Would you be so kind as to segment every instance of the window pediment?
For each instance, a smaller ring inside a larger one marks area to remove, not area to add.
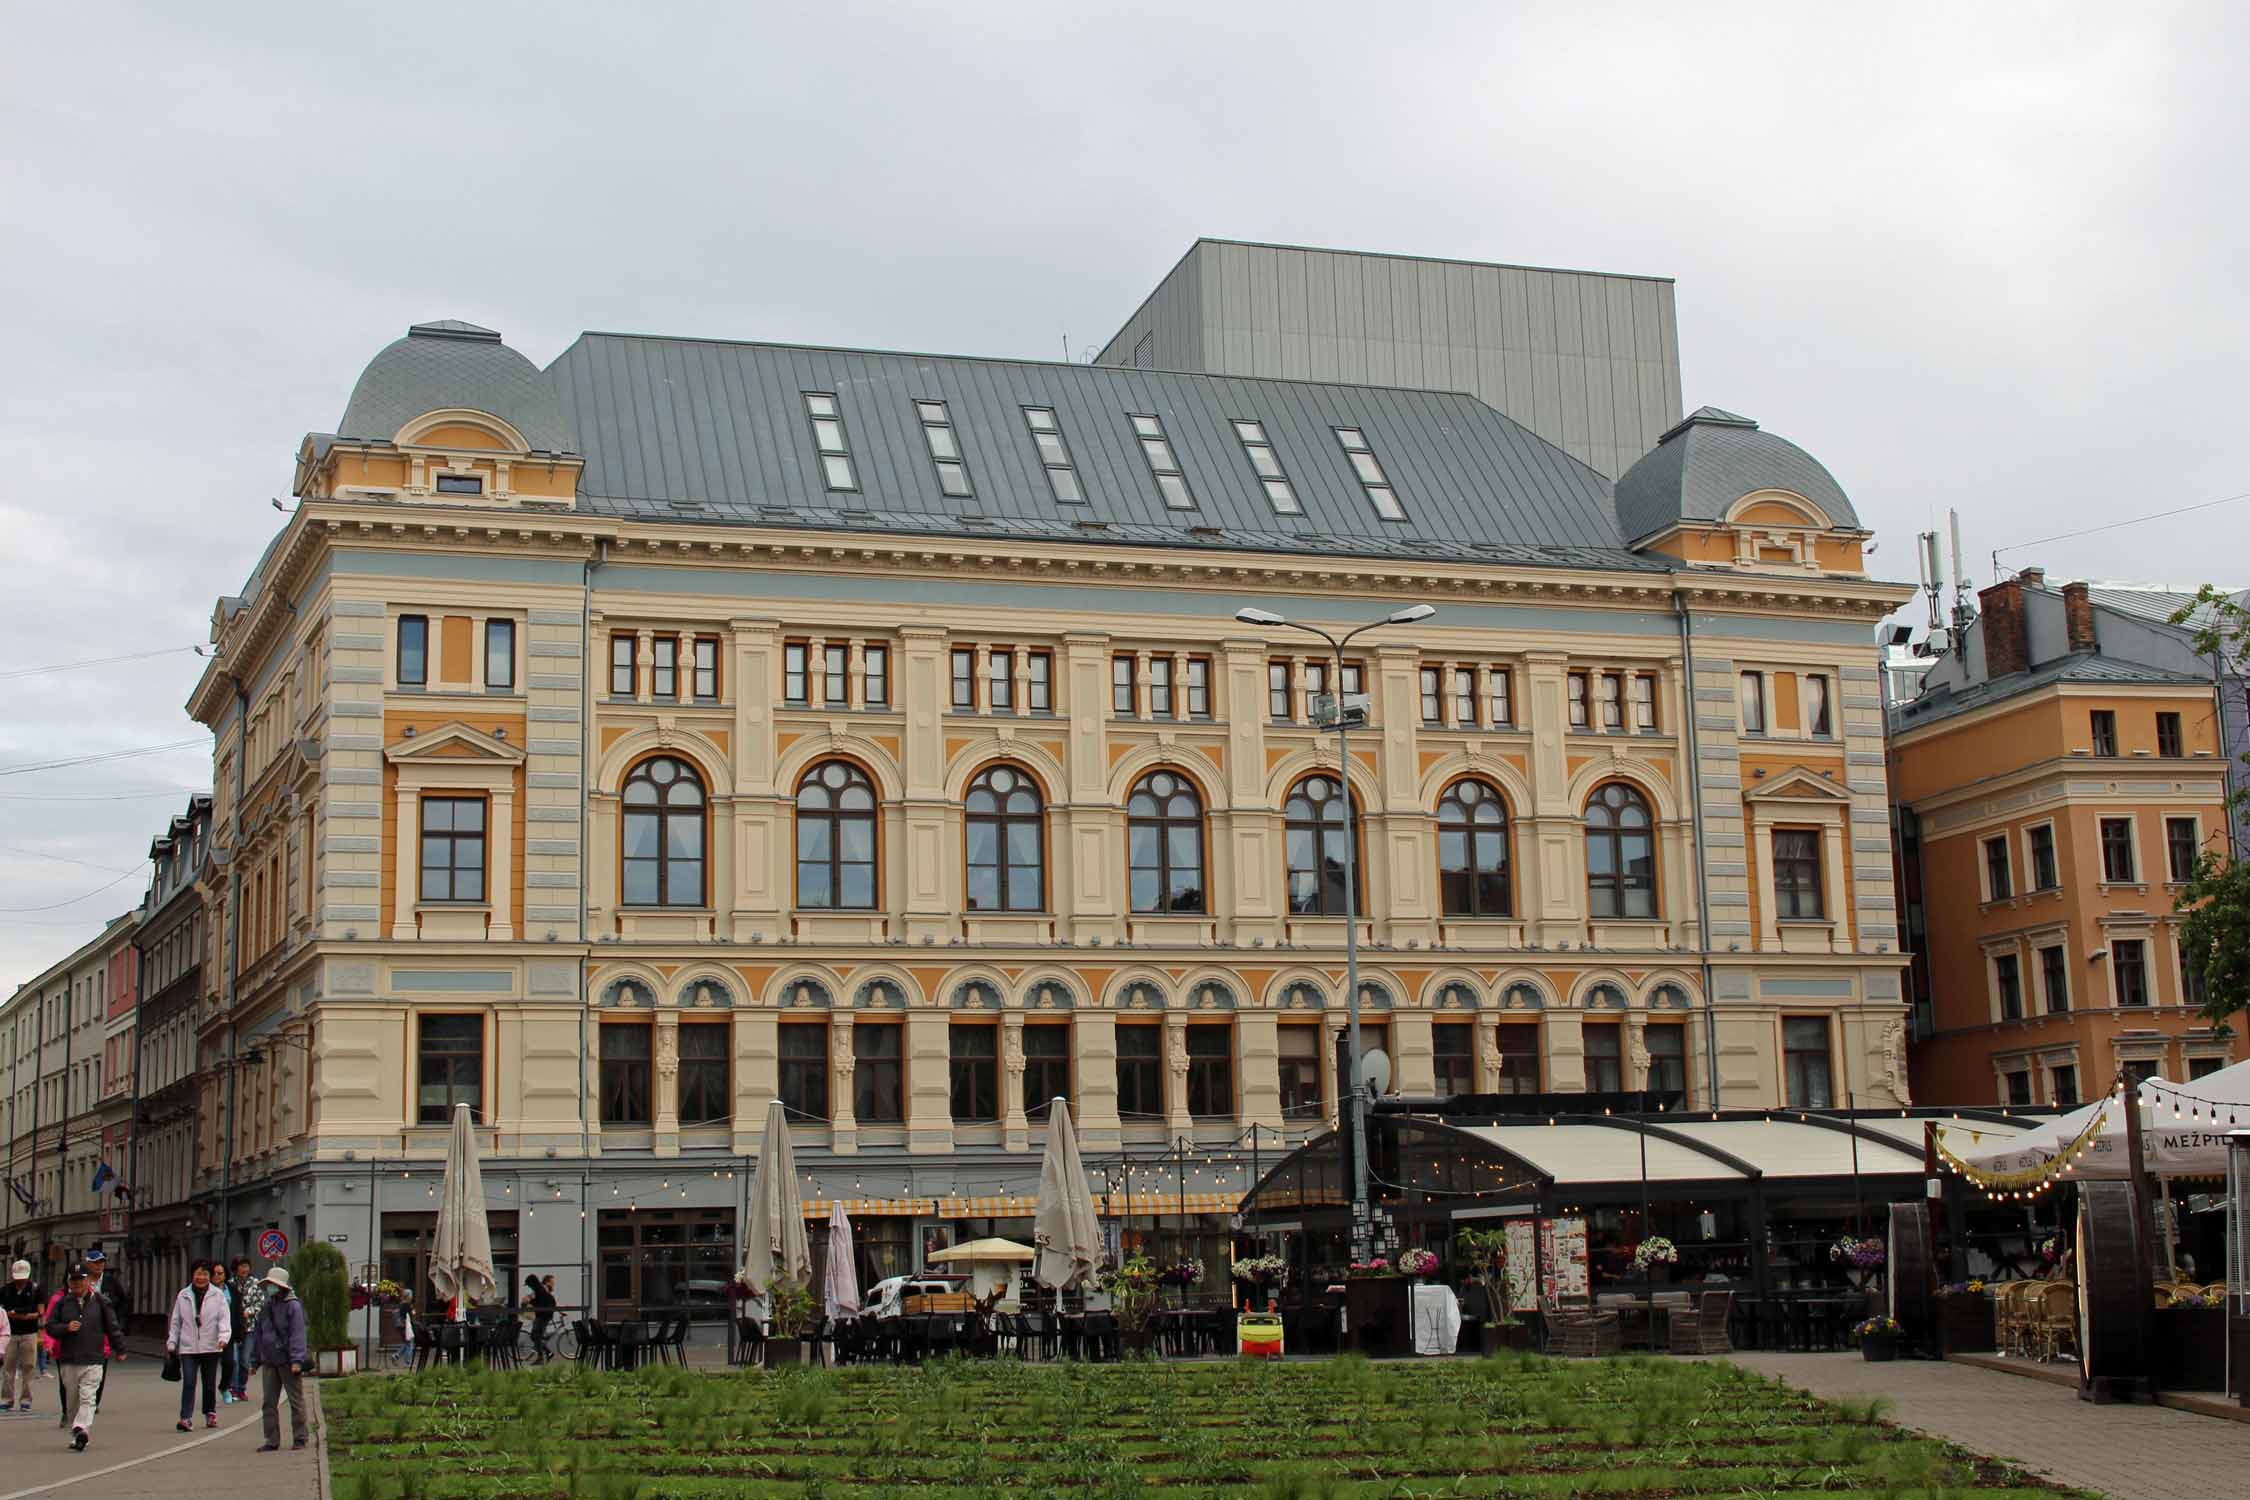
[[[518,747],[459,721],[455,721],[433,730],[415,733],[385,748],[384,758],[394,765],[419,762],[479,761],[497,765],[519,765],[525,758],[525,752]]]
[[[1780,775],[1744,788],[1741,795],[1745,802],[1783,802],[1812,803],[1827,806],[1847,806],[1850,800],[1848,792],[1836,782],[1803,767],[1794,767]]]

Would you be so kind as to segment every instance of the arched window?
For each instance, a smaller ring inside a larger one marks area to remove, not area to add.
[[[876,905],[876,792],[865,772],[849,762],[833,760],[813,766],[801,781],[796,800],[797,905],[804,908],[869,909]]]
[[[1127,806],[1131,911],[1138,913],[1204,913],[1207,909],[1204,874],[1202,804],[1193,785],[1174,771],[1157,770],[1142,778],[1132,789]]]
[[[1285,805],[1285,851],[1289,908],[1294,915],[1342,916],[1346,908],[1345,870],[1347,855],[1346,839],[1357,833],[1356,804],[1348,817],[1344,795],[1335,777],[1317,773],[1295,784]],[[1352,871],[1359,873],[1356,859]]]
[[[623,900],[626,905],[661,906],[699,906],[705,903],[706,795],[700,777],[690,764],[672,757],[655,757],[636,766],[623,784]]]
[[[966,800],[967,905],[971,911],[1039,911],[1044,904],[1043,817],[1040,791],[1026,773],[1003,764],[986,769],[971,783]]]
[[[1653,822],[1647,802],[1637,789],[1616,781],[1602,786],[1589,802],[1584,818],[1590,915],[1596,918],[1651,918],[1655,913]]]
[[[1498,790],[1483,781],[1464,780],[1451,785],[1440,800],[1438,811],[1439,872],[1443,915],[1456,917],[1499,917],[1511,915],[1506,807]]]

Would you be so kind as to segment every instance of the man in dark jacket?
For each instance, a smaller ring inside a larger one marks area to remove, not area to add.
[[[258,1452],[278,1451],[280,1437],[279,1402],[286,1392],[290,1409],[293,1450],[307,1447],[308,1429],[303,1402],[302,1371],[310,1361],[307,1339],[306,1317],[302,1303],[291,1292],[289,1270],[279,1265],[270,1268],[263,1279],[268,1288],[268,1298],[251,1331],[252,1359],[261,1372],[262,1417],[264,1440]]]
[[[70,1267],[67,1291],[57,1300],[47,1319],[46,1332],[57,1344],[56,1360],[66,1422],[71,1427],[73,1449],[84,1450],[90,1439],[90,1428],[97,1412],[101,1383],[110,1353],[124,1359],[122,1320],[108,1301],[91,1290],[88,1270],[82,1263]]]

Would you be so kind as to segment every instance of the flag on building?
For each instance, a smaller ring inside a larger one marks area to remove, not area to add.
[[[110,1166],[106,1161],[99,1161],[93,1173],[91,1189],[96,1196],[103,1192],[106,1186],[116,1175]]]
[[[33,1195],[20,1180],[11,1178],[9,1182],[9,1188],[18,1201],[27,1208],[36,1208],[36,1201]]]

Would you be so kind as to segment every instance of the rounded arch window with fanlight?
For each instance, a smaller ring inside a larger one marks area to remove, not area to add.
[[[1647,801],[1636,788],[1621,782],[1610,782],[1595,791],[1585,812],[1585,839],[1590,916],[1599,919],[1646,919],[1655,916],[1656,902],[1653,820]]]
[[[623,831],[622,850],[623,901],[631,906],[701,906],[706,893],[707,798],[702,780],[692,765],[676,757],[658,756],[639,763],[624,780],[621,794]]]
[[[801,908],[870,910],[876,903],[876,791],[865,771],[848,761],[831,760],[812,766],[801,780],[796,798],[797,903]]]
[[[1448,786],[1438,805],[1439,882],[1444,916],[1455,917],[1506,917],[1512,914],[1508,852],[1507,808],[1499,790],[1482,780],[1468,779]]]
[[[1157,769],[1138,780],[1126,802],[1131,910],[1144,914],[1200,914],[1207,911],[1203,835],[1203,805],[1194,785],[1175,771]]]
[[[971,911],[1040,911],[1044,903],[1044,840],[1043,803],[1039,789],[1026,772],[1000,764],[984,770],[971,783],[965,801],[967,905]]]
[[[1318,773],[1300,780],[1292,789],[1284,808],[1285,856],[1289,910],[1296,915],[1343,916],[1347,908],[1346,866],[1349,861],[1357,884],[1358,862],[1352,861],[1347,843],[1357,832],[1356,802],[1347,811],[1347,798],[1335,777]]]

